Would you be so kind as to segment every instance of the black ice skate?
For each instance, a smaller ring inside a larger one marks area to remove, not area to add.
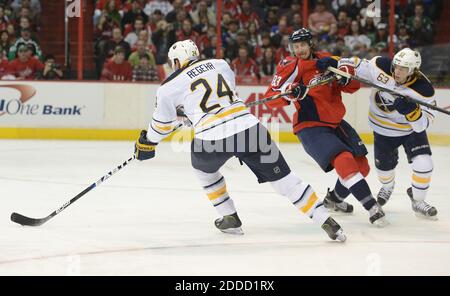
[[[331,217],[329,217],[321,226],[332,240],[337,240],[340,242],[344,242],[346,241],[346,237],[340,225]]]
[[[377,201],[380,206],[384,206],[388,201],[392,194],[394,189],[394,186],[390,187],[392,188],[388,188],[382,187],[379,192],[377,196]]]
[[[335,197],[334,191],[335,190],[331,191],[328,188],[327,194],[324,199],[323,203],[325,207],[329,210],[334,212],[351,213],[353,212],[353,206],[350,204],[344,201],[339,201],[336,196]]]
[[[241,227],[242,223],[239,218],[236,212],[235,214],[225,216],[216,220],[215,221],[215,226],[221,231],[225,233],[242,235],[243,234],[244,234]]]
[[[384,227],[388,225],[389,224],[387,220],[385,218],[385,214],[381,207],[377,204],[375,204],[369,211],[370,217],[369,219],[372,224],[378,227]]]
[[[437,212],[436,208],[428,204],[427,202],[414,200],[413,197],[412,189],[411,187],[407,189],[407,193],[410,199],[411,199],[412,207],[413,211],[416,213],[416,216],[432,220],[437,220]]]

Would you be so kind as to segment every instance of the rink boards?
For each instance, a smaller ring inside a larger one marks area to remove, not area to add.
[[[150,120],[154,108],[158,84],[124,83],[76,82],[38,82],[32,81],[6,82],[2,81],[0,85],[0,138],[25,139],[80,139],[103,140],[131,140],[135,139],[140,129],[146,128]],[[291,107],[270,110],[263,104],[250,109],[252,113],[260,118],[271,130],[274,137],[281,142],[295,142],[299,140],[292,133],[292,117],[295,110]],[[344,100],[347,111],[345,119],[353,125],[362,136],[363,140],[368,143],[372,142],[371,132],[367,119],[370,88],[363,88],[353,95],[344,94]],[[429,130],[432,143],[437,144],[450,145],[449,117],[439,114],[435,122]],[[247,102],[262,99],[266,90],[265,86],[253,85],[245,86],[240,84],[237,88],[238,96]],[[444,108],[450,106],[450,89],[437,89],[438,105]],[[185,128],[172,136],[178,141],[191,140],[191,129]]]

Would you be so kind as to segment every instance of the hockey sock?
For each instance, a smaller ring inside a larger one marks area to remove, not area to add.
[[[334,190],[334,196],[335,196],[337,200],[333,200],[336,202],[342,202],[350,193],[350,192],[342,183],[338,177]]]
[[[225,178],[219,172],[211,173],[206,173],[199,170],[195,170],[196,174],[199,179],[201,184],[206,192],[207,196],[219,214],[219,215],[223,216],[230,215],[236,212],[233,200],[230,198],[226,188]]]
[[[433,165],[432,160],[430,155],[419,155],[414,157],[411,165],[413,170],[412,181],[412,186],[413,196],[414,200],[425,200],[427,192],[429,188],[432,173],[433,169]]]
[[[341,180],[344,186],[349,189],[349,190],[355,197],[363,206],[367,210],[371,209],[374,204],[375,206],[376,201],[372,195],[369,185],[363,177],[361,173],[358,173],[346,180]]]
[[[382,187],[386,188],[387,189],[391,189],[394,187],[395,179],[395,170],[391,170],[385,171],[378,169],[377,170],[378,178],[381,183],[382,183]]]
[[[321,225],[329,218],[329,214],[323,205],[323,202],[318,197],[310,185],[304,182],[291,172],[290,174],[279,180],[272,182],[271,183],[276,192],[288,198],[293,204],[297,208],[304,214],[310,217],[314,223]]]

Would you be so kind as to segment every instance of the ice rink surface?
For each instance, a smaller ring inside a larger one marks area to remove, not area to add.
[[[352,196],[348,200],[355,205],[355,213],[350,216],[334,215],[346,232],[348,239],[344,245],[330,241],[323,230],[299,213],[288,200],[275,194],[270,185],[257,183],[256,179],[247,167],[239,165],[237,159],[231,159],[222,169],[231,196],[234,200],[243,223],[244,236],[232,236],[220,233],[212,223],[218,216],[204,193],[191,169],[189,153],[177,151],[188,147],[165,143],[158,145],[156,158],[145,162],[134,162],[86,195],[47,223],[39,227],[23,227],[10,221],[10,214],[14,211],[31,217],[40,218],[46,216],[119,164],[132,155],[132,142],[46,141],[24,141],[2,140],[0,144],[0,275],[401,275],[450,275],[450,147],[433,147],[435,168],[428,201],[438,209],[439,221],[422,220],[415,216],[405,192],[409,185],[411,174],[404,153],[400,151],[400,162],[397,172],[397,186],[392,198],[384,208],[391,225],[384,229],[377,229],[369,224],[368,215]],[[322,197],[335,182],[336,176],[334,172],[325,175],[303,150],[300,144],[282,144],[281,149],[292,169],[304,180],[310,183]],[[378,192],[379,186],[374,169],[368,178],[374,195]],[[373,164],[373,147],[369,146],[369,160]]]

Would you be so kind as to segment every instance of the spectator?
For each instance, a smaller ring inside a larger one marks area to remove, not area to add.
[[[298,24],[301,24],[301,18],[302,8],[299,0],[293,0],[290,5],[290,9],[284,14],[289,22],[289,25],[293,27],[294,27],[296,22],[298,22]],[[296,21],[295,19],[295,15],[299,15],[298,16],[300,19]],[[298,29],[300,29],[304,26],[302,26]],[[294,31],[296,30],[295,28]]]
[[[9,36],[9,42],[10,44],[14,44],[15,43],[17,39],[16,36],[16,32],[13,24],[9,23],[11,24],[8,24],[7,28],[7,32]]]
[[[174,9],[170,2],[166,0],[152,0],[147,3],[144,9],[144,12],[149,16],[156,10],[160,10],[164,16]]]
[[[131,9],[127,12],[124,15],[121,22],[123,28],[128,25],[130,24],[134,24],[136,19],[141,18],[145,24],[146,23],[148,22],[148,17],[143,11],[140,4],[137,0],[133,0],[131,4]]]
[[[217,35],[216,37],[215,35],[210,38],[211,42],[210,42],[209,46],[205,47],[206,48],[202,51],[201,56],[202,58],[207,59],[215,58],[216,57],[217,43]]]
[[[133,68],[138,65],[139,65],[140,58],[145,55],[147,56],[147,61],[149,65],[154,66],[156,65],[155,57],[154,56],[147,46],[142,40],[138,40],[136,44],[136,48],[137,50],[131,54],[128,60],[131,65]]]
[[[303,28],[302,18],[300,13],[296,13],[293,15],[292,24],[292,31],[296,31],[302,28]]]
[[[374,45],[380,52],[384,52],[385,54],[388,50],[388,47],[390,39],[388,34],[387,31],[387,25],[384,23],[379,23],[377,26],[377,34],[375,40],[375,45]],[[394,44],[397,44],[397,38],[395,34],[393,40]]]
[[[167,53],[171,45],[176,42],[176,34],[174,30],[172,24],[167,23],[164,19],[157,24],[157,31],[152,34],[152,41],[155,45],[157,49],[156,61],[157,65],[161,65],[167,63]]]
[[[116,6],[116,4],[115,0],[109,0],[109,2],[107,2],[107,5],[105,10],[107,14],[107,15],[112,21],[114,25],[120,27],[121,25],[121,15],[118,10],[120,6]]]
[[[254,48],[250,45],[249,45],[247,40],[248,40],[247,32],[243,30],[241,30],[237,35],[236,39],[230,44],[226,47],[226,49],[225,56],[231,61],[233,61],[237,56],[238,58],[239,51],[241,47],[246,47],[248,53],[251,58],[255,57],[255,53]]]
[[[231,66],[232,69],[236,75],[236,76],[257,78],[259,73],[258,67],[255,61],[251,58],[249,56],[248,48],[244,46],[243,46],[239,48],[239,56],[235,59],[232,61]]]
[[[8,74],[9,67],[9,63],[7,58],[6,57],[5,51],[0,45],[0,79],[1,79],[6,75]]]
[[[261,62],[260,75],[261,77],[268,76],[272,77],[275,73],[276,68],[276,64],[275,57],[273,49],[269,47],[270,48],[265,49],[263,54],[263,58]]]
[[[117,27],[113,29],[112,34],[112,39],[108,41],[107,42],[104,48],[103,55],[106,59],[114,55],[114,51],[118,46],[122,47],[125,51],[125,58],[128,59],[131,53],[130,44],[123,39],[122,30],[118,27]]]
[[[275,56],[275,60],[277,64],[282,60],[286,58],[286,57],[290,55],[289,44],[289,35],[284,35],[282,38],[281,44],[279,48],[277,50]]]
[[[377,31],[377,29],[373,18],[366,17],[361,27],[364,29],[365,33],[370,40],[371,40],[371,44],[374,44],[375,42]]]
[[[183,1],[184,0],[175,0],[172,2],[173,8],[173,10],[168,13],[165,18],[165,20],[169,23],[174,23],[177,19],[177,14],[182,11],[184,12]]]
[[[350,50],[354,50],[356,46],[359,46],[359,44],[363,44],[368,48],[370,47],[371,43],[370,39],[365,35],[360,32],[359,22],[355,20],[353,20],[351,24],[351,35],[348,35],[344,37],[345,43],[348,48],[350,48]]]
[[[0,6],[0,31],[2,31],[6,30],[8,23],[9,25],[9,21],[8,17],[5,14],[5,10],[3,6]]]
[[[335,0],[332,5],[336,12],[345,11],[350,18],[354,20],[356,20],[360,10],[360,6],[357,0]]]
[[[129,62],[125,60],[125,50],[119,46],[115,50],[114,55],[110,61],[105,64],[102,74],[101,80],[114,81],[132,81],[132,68]]]
[[[287,35],[291,35],[292,31],[288,26],[288,22],[287,22],[286,18],[282,17],[279,21],[278,26],[272,29],[272,45],[273,43],[275,47],[280,47],[281,45],[282,40],[283,36]]]
[[[259,16],[253,11],[249,0],[243,0],[242,3],[242,12],[238,15],[238,19],[240,23],[240,26],[243,28],[247,27],[247,24],[251,21],[255,22],[255,23],[259,29],[260,23]]]
[[[125,41],[131,46],[129,47],[133,47],[135,44],[137,42],[140,31],[144,29],[144,22],[142,18],[136,18],[134,24],[134,31],[129,33],[128,34],[125,38]]]
[[[8,32],[5,30],[4,30],[0,32],[0,46],[4,52],[6,54],[2,57],[5,57],[9,51],[10,45],[9,38],[10,40]]]
[[[338,30],[337,34],[339,35],[337,36],[343,37],[348,34],[349,34],[350,30],[350,26],[349,24],[351,20],[348,17],[347,12],[343,11],[340,11],[338,15],[337,26]]]
[[[410,37],[408,33],[407,28],[405,25],[400,25],[399,28],[398,41],[399,39],[399,46],[398,44],[399,49],[408,48],[406,47],[411,47],[410,42]]]
[[[62,70],[61,69],[60,65],[57,64],[54,56],[52,55],[47,55],[45,59],[44,67],[41,78],[44,80],[59,80],[63,78],[64,74]]]
[[[431,43],[433,38],[433,36],[431,32],[425,27],[424,28],[424,23],[422,19],[418,16],[415,16],[414,19],[413,26],[410,31],[410,35],[411,37],[410,42],[411,46],[416,47],[423,46]]]
[[[10,47],[8,58],[9,56],[9,60],[12,60],[16,58],[17,51],[20,45],[25,45],[31,48],[33,56],[35,56],[40,60],[42,60],[43,56],[42,57],[42,52],[39,45],[35,41],[31,39],[31,33],[29,29],[23,29],[21,32],[21,37],[17,39],[15,43]]]
[[[133,67],[132,76],[132,80],[133,82],[140,81],[158,81],[159,79],[157,71],[155,67],[155,66],[150,64],[149,61],[148,55],[144,54],[145,55],[139,56],[139,63]]]
[[[21,44],[18,50],[18,57],[10,63],[8,73],[16,77],[17,80],[33,80],[38,74],[38,72],[44,70],[44,65],[37,59],[32,55],[32,51],[26,44]]]
[[[414,10],[414,15],[409,18],[408,19],[407,26],[410,30],[414,30],[416,20],[420,18],[421,22],[420,28],[432,35],[433,31],[433,28],[431,19],[428,16],[424,15],[424,8],[423,4],[419,3],[421,4],[416,4]]]
[[[99,20],[97,25],[94,31],[94,36],[96,40],[109,40],[112,36],[112,31],[114,27],[114,24],[111,18],[107,15],[106,11],[104,11],[99,18]]]
[[[155,31],[157,26],[157,23],[165,18],[160,10],[156,10],[150,15],[148,24],[147,25],[147,30],[149,30],[151,32]]]
[[[208,9],[207,2],[203,0],[198,3],[197,8],[191,13],[191,17],[194,24],[198,24],[202,21],[201,20],[202,17],[206,17],[208,19],[208,23],[214,26],[216,25],[216,17],[212,9]]]
[[[320,34],[328,31],[331,24],[332,23],[336,23],[336,19],[332,13],[327,10],[325,5],[324,0],[317,0],[316,5],[315,12],[310,15],[308,20],[309,26],[312,32],[316,34]]]
[[[185,40],[190,39],[196,43],[197,45],[198,43],[199,34],[192,29],[192,24],[190,20],[187,19],[183,21],[182,29],[177,32],[177,41],[181,41]]]

